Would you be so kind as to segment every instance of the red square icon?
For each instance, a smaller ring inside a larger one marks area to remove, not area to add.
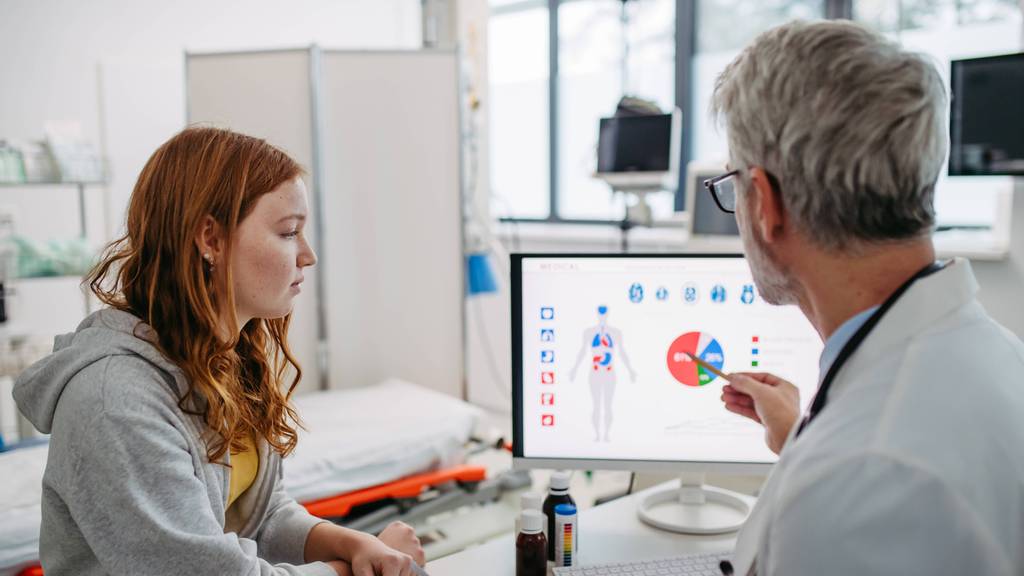
[[[541,372],[541,384],[554,384],[554,372]]]
[[[754,343],[758,343],[759,341],[759,336],[753,336],[752,338],[752,342]]]
[[[541,405],[550,406],[554,405],[554,393],[541,393]]]
[[[555,420],[553,414],[543,414],[541,420],[543,421],[541,422],[543,427],[553,427]]]

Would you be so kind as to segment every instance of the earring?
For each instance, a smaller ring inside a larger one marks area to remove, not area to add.
[[[214,265],[213,260],[210,254],[208,253],[204,253],[203,256],[204,258],[207,262],[209,266],[211,273],[214,269]]]

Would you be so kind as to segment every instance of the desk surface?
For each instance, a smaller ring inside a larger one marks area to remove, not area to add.
[[[675,480],[587,510],[582,510],[579,515],[579,560],[582,565],[666,557],[695,552],[715,552],[731,550],[735,543],[736,533],[714,536],[683,535],[652,528],[640,521],[635,510],[639,499],[652,491],[679,486]],[[433,576],[478,576],[486,566],[486,574],[497,576],[513,576],[515,572],[515,552],[513,535],[509,534],[484,544],[428,563],[426,569]]]

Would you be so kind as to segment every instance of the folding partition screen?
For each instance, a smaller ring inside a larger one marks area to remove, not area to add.
[[[261,137],[291,153],[308,171],[306,179],[313,216],[308,233],[321,260],[307,276],[294,313],[289,341],[304,370],[302,390],[364,386],[393,376],[464,398],[462,224],[460,194],[459,79],[456,55],[448,51],[337,51],[312,49],[186,55],[187,117],[190,123],[205,122]]]

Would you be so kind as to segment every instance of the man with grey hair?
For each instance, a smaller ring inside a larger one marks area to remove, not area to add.
[[[721,75],[714,90],[713,111],[725,121],[730,149],[730,172],[706,183],[721,209],[735,213],[756,284],[763,298],[773,304],[797,304],[825,341],[818,392],[801,418],[798,388],[769,373],[736,373],[722,391],[726,409],[764,424],[767,444],[781,455],[739,537],[733,561],[736,574],[1024,574],[1024,343],[992,320],[976,300],[977,286],[968,261],[937,262],[932,240],[934,187],[946,154],[946,97],[935,66],[867,29],[848,22],[793,22],[761,34]]]

